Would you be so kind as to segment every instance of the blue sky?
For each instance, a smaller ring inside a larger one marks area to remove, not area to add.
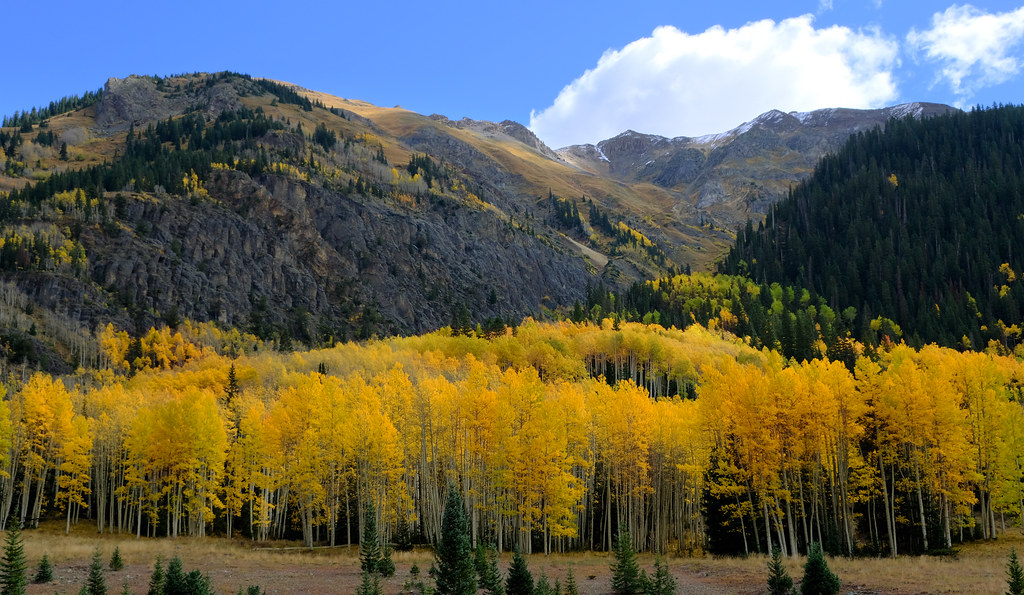
[[[966,106],[1021,102],[1024,91],[1024,8],[1016,2],[978,0],[970,4],[884,0],[811,0],[782,3],[738,1],[531,2],[505,3],[442,1],[412,3],[153,1],[74,3],[57,0],[44,5],[15,1],[5,8],[5,56],[0,87],[0,113],[7,115],[66,95],[97,89],[111,76],[230,70],[292,82],[309,88],[385,106],[398,105],[422,113],[498,121],[512,119],[530,126],[551,147],[598,141],[628,129],[668,136],[692,136],[725,131],[772,108],[801,111],[827,107],[876,107],[911,101],[928,101]]]

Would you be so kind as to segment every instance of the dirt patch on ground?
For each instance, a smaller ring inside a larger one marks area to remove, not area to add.
[[[109,593],[119,593],[126,584],[132,593],[145,594],[157,555],[165,561],[176,555],[182,559],[186,572],[198,568],[209,576],[218,593],[233,594],[250,585],[258,585],[269,594],[301,593],[319,595],[356,593],[360,579],[357,547],[307,550],[290,543],[271,544],[274,548],[256,548],[250,541],[219,538],[137,539],[127,535],[95,535],[83,527],[68,537],[55,527],[23,532],[30,577],[44,552],[53,560],[55,581],[45,585],[29,585],[28,594],[76,593],[84,584],[93,552],[98,549],[105,564],[118,546],[126,567],[118,572],[104,570]],[[965,546],[955,558],[903,557],[897,560],[829,558],[829,565],[843,580],[842,593],[881,594],[956,593],[1002,593],[1006,590],[1005,568],[1011,546],[1023,551],[1024,539],[1016,529],[995,541]],[[758,594],[766,592],[767,560],[763,555],[746,558],[667,558],[670,570],[677,580],[680,594]],[[598,552],[528,557],[528,565],[536,580],[544,573],[553,586],[556,579],[564,583],[571,567],[581,593],[591,595],[611,593],[610,556]],[[403,587],[411,577],[411,567],[417,564],[424,578],[432,562],[432,551],[396,552],[396,575],[382,583],[384,592],[391,595],[408,592]],[[802,575],[803,558],[786,562],[790,575],[797,579]],[[654,564],[654,556],[642,555],[638,561],[651,574]],[[500,568],[506,572],[512,558],[507,554],[501,557]]]

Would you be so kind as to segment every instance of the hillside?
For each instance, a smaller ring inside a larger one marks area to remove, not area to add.
[[[812,177],[776,206],[767,222],[743,229],[720,270],[749,276],[759,282],[778,282],[807,288],[824,297],[832,307],[853,305],[860,311],[860,328],[866,333],[868,322],[880,316],[895,321],[895,341],[900,333],[914,344],[937,342],[943,345],[982,348],[993,341],[1011,350],[1018,344],[1024,315],[1024,294],[1018,274],[1024,267],[1022,214],[1024,210],[1024,152],[1019,141],[1024,133],[1024,108],[1008,106],[946,115],[925,120],[905,119],[892,122],[883,130],[868,131],[851,138],[839,152],[823,160]]]
[[[175,324],[182,319],[211,320],[286,344],[294,340],[307,344],[425,330],[448,324],[514,320],[581,297],[589,279],[600,272],[575,247],[526,209],[534,200],[512,191],[488,195],[487,176],[472,176],[452,162],[425,154],[386,133],[355,112],[326,108],[285,86],[237,74],[111,80],[92,105],[2,130],[0,140],[7,174],[0,180],[9,193],[0,195],[0,266],[10,299],[39,309],[33,315],[6,310],[0,328],[13,360],[82,361],[82,346],[67,346],[66,333],[85,337],[110,320],[119,328],[144,329],[158,322]],[[47,342],[65,352],[45,355]],[[55,314],[40,320],[39,310]]]
[[[97,329],[109,322],[138,334],[152,325],[205,320],[250,332],[279,346],[329,344],[335,340],[420,332],[449,324],[461,329],[493,326],[585,300],[588,285],[623,290],[634,282],[710,267],[729,247],[735,222],[757,215],[810,167],[809,163],[850,131],[873,125],[900,111],[922,116],[949,108],[917,105],[871,112],[840,110],[792,116],[772,113],[715,138],[669,140],[629,133],[590,148],[611,161],[580,159],[582,149],[554,152],[518,123],[457,120],[382,107],[243,75],[222,73],[112,79],[100,90],[6,118],[0,133],[0,282],[10,305],[0,318],[6,360],[31,363],[56,371],[95,361]],[[692,177],[683,165],[696,151],[702,155]],[[640,158],[651,162],[639,173],[635,166]]]

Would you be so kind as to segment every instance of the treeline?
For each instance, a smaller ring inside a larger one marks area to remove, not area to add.
[[[601,325],[527,323],[490,339],[441,333],[285,355],[264,352],[231,360],[209,353],[193,353],[182,366],[121,376],[102,373],[65,382],[38,373],[0,402],[0,518],[15,517],[29,525],[57,515],[71,523],[88,518],[102,531],[161,536],[241,533],[250,539],[296,538],[309,545],[348,543],[361,535],[368,501],[385,541],[432,542],[438,538],[445,490],[454,483],[466,501],[473,541],[524,552],[609,549],[615,535],[628,530],[639,549],[683,552],[804,552],[815,541],[836,553],[899,554],[948,549],[966,539],[993,537],[1024,514],[1024,476],[1018,454],[1024,447],[1020,362],[1007,357],[930,347],[917,351],[901,345],[856,360],[855,371],[824,359],[795,363],[695,325],[683,331],[608,321]],[[666,385],[695,384],[691,398],[667,397]],[[123,337],[113,330],[107,335],[113,351],[125,350]]]
[[[626,321],[656,323],[668,327],[685,328],[692,324],[723,329],[746,340],[756,348],[766,347],[798,361],[825,357],[844,362],[852,371],[857,355],[851,348],[855,340],[870,350],[885,342],[899,342],[903,337],[903,330],[891,320],[883,317],[868,319],[851,305],[836,311],[821,297],[807,290],[778,284],[760,285],[746,278],[721,274],[714,275],[697,273],[635,283],[623,291],[612,291],[602,283],[588,287],[586,300],[575,307],[569,317],[576,322],[598,322],[608,315]]]
[[[0,271],[59,271],[72,276],[79,276],[87,269],[87,261],[85,250],[81,243],[65,236],[57,229],[8,229],[3,230],[0,236]]]
[[[24,112],[16,112],[10,116],[5,116],[0,127],[13,127],[26,128],[26,131],[31,131],[31,126],[38,124],[47,118],[88,107],[98,102],[102,97],[102,88],[95,91],[86,92],[82,95],[65,96],[59,100],[50,102],[47,107],[39,108],[34,107]]]
[[[608,238],[613,252],[623,246],[645,253],[651,262],[661,267],[666,267],[667,256],[659,245],[621,220],[612,223],[606,210],[601,209],[595,202],[585,196],[581,199],[584,204],[589,203],[587,214],[590,228],[594,232]],[[550,213],[551,224],[570,233],[585,234],[584,221],[576,200],[559,197],[549,191],[545,206]],[[599,236],[592,236],[592,240]]]
[[[774,282],[808,288],[834,308],[853,305],[869,319],[882,315],[896,321],[914,346],[932,342],[950,346],[984,348],[991,340],[1014,346],[1024,314],[1024,293],[1001,268],[1003,264],[1011,272],[1024,268],[1024,229],[1019,218],[1024,211],[1024,106],[1003,106],[918,120],[911,118],[890,121],[885,128],[856,134],[838,153],[822,158],[813,176],[773,208],[765,222],[739,230],[735,246],[719,268],[723,272],[748,276],[761,284]]]
[[[94,197],[106,192],[119,192],[127,188],[143,192],[152,192],[159,187],[172,194],[186,194],[186,179],[194,173],[200,182],[207,181],[215,163],[225,163],[254,175],[265,172],[270,162],[265,150],[257,145],[256,140],[271,130],[284,130],[284,124],[268,117],[261,111],[242,108],[236,111],[225,111],[209,124],[202,114],[196,113],[180,118],[171,118],[148,127],[136,137],[133,130],[128,135],[123,156],[115,161],[79,170],[70,170],[54,173],[46,179],[13,191],[5,197],[0,196],[0,221],[30,216],[48,199],[56,194],[81,188],[87,189]]]

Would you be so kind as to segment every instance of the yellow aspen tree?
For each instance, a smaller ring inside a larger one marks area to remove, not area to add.
[[[594,421],[598,447],[598,457],[602,462],[607,472],[606,498],[606,514],[610,515],[612,503],[614,503],[620,531],[624,530],[637,537],[637,548],[646,548],[647,519],[644,513],[646,499],[652,491],[650,476],[649,445],[650,428],[652,423],[652,402],[645,390],[626,380],[613,388],[601,383],[592,384],[595,390],[588,398],[588,406],[594,413]],[[611,543],[611,524],[606,520],[608,543]]]
[[[381,400],[381,393],[357,375],[346,380],[344,390],[351,399],[353,425],[347,434],[352,440],[351,451],[355,462],[357,485],[357,502],[373,502],[377,511],[384,517],[393,517],[397,503],[388,496],[403,494],[405,485],[403,476],[405,472],[401,442],[397,430],[385,412]],[[404,502],[399,499],[397,506],[403,506]]]
[[[21,431],[24,437],[21,456],[22,468],[20,518],[23,526],[37,526],[45,498],[44,489],[49,472],[59,467],[58,459],[64,443],[72,431],[72,398],[62,382],[42,373],[35,373],[18,394],[13,404],[19,408]]]
[[[268,436],[268,412],[260,398],[243,393],[243,400],[246,404],[242,405],[237,439],[231,446],[229,455],[232,459],[231,473],[225,480],[225,505],[240,510],[246,504],[249,512],[247,521],[254,540],[263,541],[268,539],[275,506],[273,496],[279,487],[278,483],[282,474],[278,465],[278,454]]]
[[[140,391],[126,390],[123,384],[117,383],[99,387],[84,394],[82,412],[90,421],[93,438],[91,480],[95,509],[91,512],[95,515],[98,532],[130,530],[134,512],[125,482],[125,472],[127,468],[127,451],[125,447],[129,427],[140,405]]]
[[[18,455],[20,438],[15,436],[15,423],[9,403],[6,398],[7,388],[4,384],[0,383],[0,490],[0,510],[9,511],[13,497],[14,481],[16,480]],[[0,518],[0,528],[4,527],[5,521]]]
[[[917,357],[926,373],[924,398],[930,399],[935,413],[931,419],[932,427],[928,435],[932,442],[928,450],[925,471],[929,492],[936,498],[941,520],[943,544],[946,548],[952,547],[953,520],[957,520],[957,527],[964,526],[976,501],[974,487],[982,477],[977,472],[976,452],[971,443],[971,430],[970,409],[965,400],[966,395],[957,390],[958,371],[968,356],[949,349],[927,346],[919,352]]]
[[[71,433],[62,446],[62,461],[59,468],[58,489],[56,498],[61,507],[66,509],[66,533],[70,532],[72,518],[77,519],[79,510],[88,506],[87,496],[91,493],[90,480],[91,457],[93,444],[93,438],[91,434],[89,420],[81,416],[75,416],[72,421]]]
[[[818,417],[816,441],[818,445],[815,455],[817,459],[814,472],[821,475],[823,479],[832,475],[829,470],[834,468],[834,484],[838,492],[840,519],[847,555],[852,555],[854,546],[854,517],[853,505],[871,495],[861,484],[854,485],[853,477],[859,477],[869,471],[859,449],[859,445],[865,431],[864,418],[868,410],[862,394],[857,389],[854,377],[842,363],[823,360],[814,360],[801,366],[802,373],[806,375],[810,393],[819,397],[818,404],[809,413]],[[818,490],[825,492],[826,486],[814,481],[813,507],[809,514],[816,520],[821,519],[818,513],[819,497]],[[817,542],[823,542],[819,520]]]
[[[1003,409],[1000,405],[1007,401],[1006,388],[1007,378],[1003,369],[997,365],[990,355],[982,353],[964,353],[956,355],[953,364],[951,383],[959,398],[959,403],[968,410],[969,433],[977,477],[977,501],[980,508],[983,536],[988,539],[995,539],[997,533],[996,512],[993,500],[997,474],[997,466]]]
[[[322,377],[295,374],[289,380],[295,384],[282,389],[271,411],[269,423],[271,431],[269,435],[273,441],[283,468],[289,501],[294,504],[293,512],[300,522],[304,543],[312,547],[314,526],[320,523],[324,513],[325,492],[322,480],[325,453],[318,434],[314,427],[314,421],[323,403],[325,395]]]
[[[461,442],[463,451],[461,473],[465,504],[468,508],[472,544],[474,548],[486,532],[489,542],[494,540],[490,537],[497,528],[497,496],[489,477],[489,452],[495,445],[498,420],[497,415],[497,404],[498,394],[490,388],[491,378],[497,375],[497,370],[470,356],[465,364],[466,376],[458,382],[459,410],[464,420],[464,438]]]

